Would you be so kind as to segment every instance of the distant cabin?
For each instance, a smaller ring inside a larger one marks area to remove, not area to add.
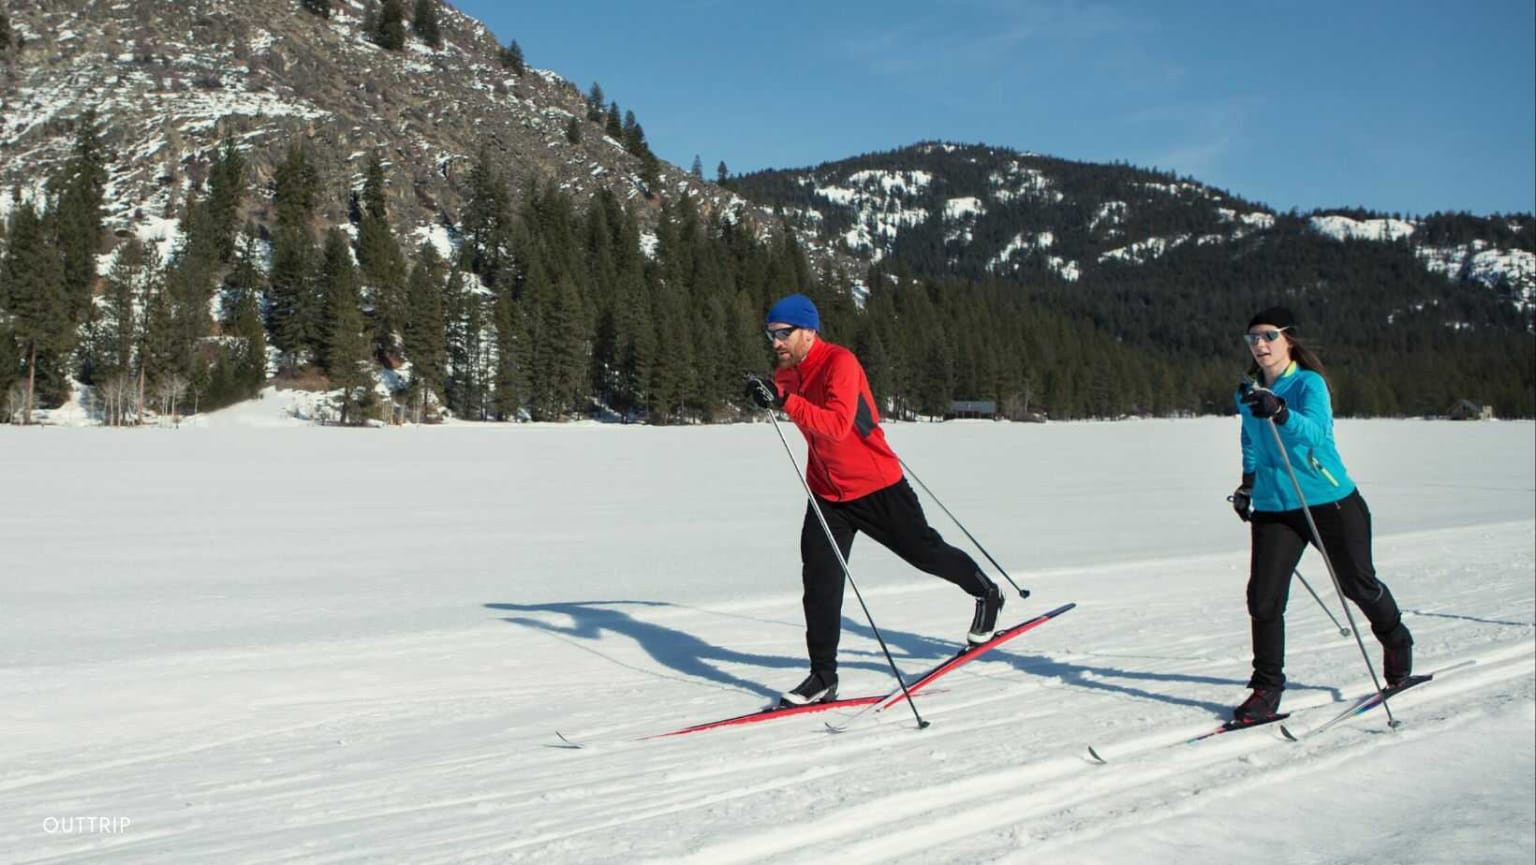
[[[1447,418],[1454,420],[1491,420],[1494,416],[1492,405],[1480,405],[1468,399],[1460,399],[1455,402],[1446,413]]]
[[[945,420],[956,419],[976,418],[985,419],[996,419],[998,415],[995,401],[975,400],[956,400],[951,403],[949,411],[944,416]]]

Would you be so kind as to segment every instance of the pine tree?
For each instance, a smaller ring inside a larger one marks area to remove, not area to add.
[[[307,11],[322,18],[330,19],[331,13],[331,0],[302,0],[302,6]]]
[[[855,352],[865,369],[872,393],[878,406],[886,406],[885,400],[892,392],[890,361],[878,332],[875,328],[866,326],[862,331],[862,337],[854,343]],[[887,409],[882,408],[881,413],[888,414]]]
[[[12,39],[12,35],[10,22],[8,14],[4,8],[0,8],[0,55],[4,55],[8,54]]]
[[[435,49],[441,47],[442,41],[438,17],[437,0],[416,0],[413,13],[412,29],[416,36],[426,44]]]
[[[512,227],[510,193],[507,184],[492,160],[489,149],[482,148],[471,171],[463,218],[463,227],[466,237],[463,250],[468,268],[491,286],[496,284],[507,255],[507,245]]]
[[[324,299],[317,289],[318,257],[311,228],[319,187],[318,175],[301,143],[290,146],[283,162],[276,169],[274,183],[275,223],[272,234],[272,262],[270,276],[269,328],[273,345],[284,353],[286,366],[295,367],[313,359],[319,346]]]
[[[183,354],[177,335],[176,304],[167,279],[158,277],[148,284],[142,302],[144,307],[138,352],[139,356],[139,400],[141,406],[147,406],[147,387],[166,381],[181,373]]]
[[[226,138],[210,174],[207,204],[209,221],[213,234],[218,261],[227,264],[233,259],[236,249],[236,236],[240,223],[240,207],[244,196],[246,179],[246,161],[232,139]]]
[[[636,119],[633,111],[627,111],[622,125],[623,141],[626,151],[637,157],[641,157],[649,152],[643,129]]]
[[[764,370],[769,346],[764,340],[762,314],[760,307],[746,290],[738,288],[733,297],[729,313],[731,317],[728,330],[729,350],[726,372],[729,387],[728,397],[735,400],[742,399],[739,374],[746,372]]]
[[[107,278],[107,288],[99,332],[104,374],[131,373],[135,366],[135,347],[141,342],[139,318],[135,310],[136,304],[157,290],[153,283],[161,277],[159,257],[154,247],[142,244],[136,237],[130,236],[118,249]]]
[[[580,303],[572,278],[565,275],[554,278],[536,258],[529,266],[523,297],[530,342],[527,350],[530,412],[534,420],[560,420],[576,406],[584,391],[582,385],[585,369],[582,354]]]
[[[385,50],[397,51],[403,49],[405,42],[405,30],[403,0],[382,0],[377,19],[369,33],[370,40]]]
[[[587,112],[586,119],[593,122],[600,122],[604,120],[605,102],[605,96],[599,83],[594,81],[586,97]]]
[[[569,119],[566,129],[566,140],[572,144],[579,144],[582,139],[582,134],[581,121],[574,116]]]
[[[664,204],[656,226],[658,248],[656,265],[647,272],[647,291],[653,328],[662,334],[687,336],[668,340],[668,350],[655,352],[648,374],[648,409],[652,423],[670,423],[684,418],[686,405],[694,389],[695,371],[687,275],[690,270],[687,247],[683,244],[678,221],[669,204]]]
[[[71,315],[69,298],[64,290],[63,263],[49,236],[48,228],[31,203],[24,201],[12,211],[0,284],[5,286],[5,301],[19,357],[26,372],[26,397],[22,416],[24,424],[29,423],[32,408],[44,401],[54,404],[63,398],[62,358],[73,344],[74,320]]]
[[[409,311],[403,326],[404,351],[412,366],[413,386],[424,387],[440,395],[444,393],[444,381],[446,374],[446,328],[443,279],[443,262],[431,242],[424,242],[419,249],[407,285],[407,305]]]
[[[502,67],[510,69],[516,74],[521,76],[525,71],[525,62],[523,52],[516,40],[512,40],[505,46],[499,49],[499,59]]]
[[[370,154],[365,170],[364,183],[360,198],[361,217],[382,220],[387,219],[386,180],[382,160],[377,150]]]
[[[368,352],[355,269],[353,265],[349,239],[340,228],[332,228],[326,235],[319,281],[326,299],[323,326],[324,338],[319,359],[334,387],[342,389],[339,405],[342,424],[357,423],[365,419],[363,414],[372,403],[371,377],[368,373]]]
[[[169,306],[170,328],[161,367],[157,371],[162,400],[169,394],[172,412],[177,412],[176,402],[185,390],[191,390],[194,411],[201,407],[203,395],[213,386],[215,405],[227,404],[236,398],[229,380],[232,359],[223,343],[206,343],[212,329],[211,304],[219,287],[220,265],[219,258],[220,230],[209,202],[199,200],[194,191],[189,191],[183,225],[183,240],[166,268],[163,293]]]
[[[492,323],[496,332],[496,362],[492,396],[495,418],[502,421],[516,421],[520,409],[529,402],[530,388],[530,334],[521,304],[513,299],[513,286],[507,281],[497,289],[492,312]]]
[[[405,281],[407,274],[406,264],[389,222],[386,208],[384,171],[378,153],[373,153],[368,163],[361,200],[357,248],[357,256],[366,293],[371,299],[373,311],[373,343],[380,352],[392,353],[396,350],[406,315]]]
[[[692,405],[706,418],[718,407],[727,403],[733,394],[726,393],[727,382],[737,378],[727,375],[726,369],[734,358],[730,342],[733,323],[728,316],[726,300],[713,291],[705,291],[696,303],[692,323],[692,333],[696,373],[690,398]]]
[[[607,406],[614,407],[617,388],[617,352],[615,310],[615,288],[618,282],[614,245],[617,241],[617,233],[613,220],[622,218],[615,197],[605,188],[590,198],[582,224],[584,239],[583,253],[587,266],[583,279],[590,286],[598,287],[593,298],[592,333],[590,357],[590,384],[598,398]]]
[[[265,282],[257,264],[260,254],[253,237],[245,235],[236,257],[233,268],[226,280],[223,308],[227,313],[223,332],[239,341],[239,361],[234,380],[245,397],[254,396],[266,380],[267,346],[261,315],[261,296]]]
[[[703,165],[700,156],[696,154],[693,160],[690,170],[690,174],[699,180],[703,180]]]
[[[640,251],[640,230],[637,215],[627,209],[623,215],[618,240],[615,245],[614,336],[619,396],[614,406],[626,411],[638,411],[648,404],[652,371],[659,348],[646,281],[645,261]]]
[[[728,181],[729,175],[726,163],[723,160],[718,163],[716,171],[716,183],[723,186]]]
[[[647,401],[651,423],[665,424],[684,419],[684,406],[693,387],[694,370],[691,344],[685,337],[669,345],[667,349],[654,351],[648,375]],[[683,292],[670,290],[658,279],[653,278],[648,285],[652,323],[655,329],[666,334],[692,334]]]
[[[166,273],[166,287],[172,308],[175,351],[174,372],[190,382],[196,381],[199,373],[193,357],[198,343],[210,335],[211,327],[210,304],[219,286],[219,231],[208,203],[198,200],[195,193],[189,192],[183,224],[184,238],[168,265]]]
[[[443,383],[443,399],[449,411],[462,418],[469,417],[464,409],[467,403],[466,394],[469,388],[466,379],[466,371],[468,367],[468,351],[466,345],[466,324],[469,302],[464,282],[463,271],[458,262],[450,262],[448,277],[444,286],[443,301],[445,363]]]
[[[455,267],[451,272],[446,293],[447,330],[450,373],[445,387],[449,407],[458,417],[485,421],[487,405],[485,390],[486,353],[483,342],[486,318],[480,294],[467,286],[464,272]]]
[[[97,257],[104,232],[103,199],[107,179],[106,156],[94,109],[88,109],[75,121],[75,136],[71,155],[59,174],[50,179],[49,189],[55,205],[51,213],[58,249],[62,256],[64,291],[67,298],[67,314],[77,323],[85,322],[96,277]]]
[[[661,184],[660,161],[656,156],[647,149],[641,157],[640,178],[646,189],[648,197],[654,198],[659,193]]]
[[[624,137],[624,126],[622,122],[619,105],[616,101],[611,101],[605,119],[605,134],[610,137],[622,142]]]
[[[307,230],[294,226],[279,226],[273,232],[268,314],[268,324],[273,346],[283,353],[285,367],[294,368],[314,361],[318,347],[320,322],[323,309],[315,278],[318,254],[312,239]]]

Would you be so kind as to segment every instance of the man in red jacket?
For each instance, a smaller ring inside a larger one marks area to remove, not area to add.
[[[746,394],[763,408],[784,410],[808,442],[807,481],[815,499],[808,504],[800,537],[806,639],[811,671],[803,683],[781,696],[781,705],[803,705],[837,698],[837,655],[845,574],[812,507],[819,507],[846,563],[855,534],[862,531],[915,567],[952,582],[976,599],[968,640],[974,645],[990,639],[1005,598],[966,552],[950,545],[928,524],[915,493],[905,479],[899,459],[887,444],[864,369],[851,351],[820,338],[820,317],[812,301],[797,293],[781,300],[768,311],[766,331],[778,360],[773,382],[749,378]]]

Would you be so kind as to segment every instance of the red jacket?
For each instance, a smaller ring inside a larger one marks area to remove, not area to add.
[[[860,498],[896,483],[903,477],[900,462],[886,442],[865,372],[853,352],[818,337],[805,358],[796,366],[778,369],[774,381],[787,396],[783,408],[808,441],[807,480],[814,494],[830,501],[847,501]]]

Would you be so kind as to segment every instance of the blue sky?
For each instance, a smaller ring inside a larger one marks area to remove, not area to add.
[[[1529,0],[1266,2],[1075,2],[1071,0],[909,0],[745,3],[734,0],[652,0],[648,2],[451,0],[458,9],[485,22],[503,43],[516,39],[530,65],[554,71],[586,91],[595,80],[624,111],[633,111],[657,155],[686,169],[698,154],[710,179],[722,160],[732,172],[808,166],[930,139],[987,144],[1082,161],[1118,161],[1176,172],[1281,210],[1353,205],[1407,216],[1454,209],[1480,214],[1536,211],[1536,2]]]

